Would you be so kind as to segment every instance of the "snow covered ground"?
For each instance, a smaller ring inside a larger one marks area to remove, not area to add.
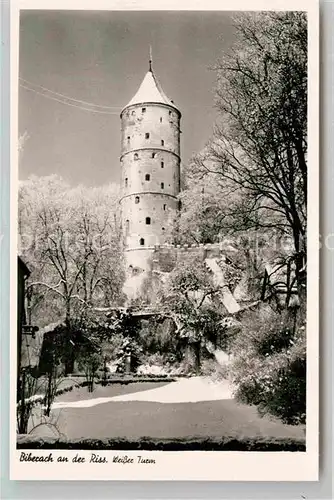
[[[216,401],[220,400],[233,399],[233,389],[227,381],[212,382],[209,378],[197,376],[172,382],[162,387],[139,392],[110,397],[103,397],[77,401],[59,402],[54,402],[53,409],[68,408],[79,408],[90,407],[105,403],[114,402],[136,401],[162,403],[195,403],[205,401]]]

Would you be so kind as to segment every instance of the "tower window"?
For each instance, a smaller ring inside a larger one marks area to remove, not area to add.
[[[135,153],[134,156],[134,160],[138,160],[139,158],[139,157],[138,153]]]
[[[145,139],[149,139],[150,135],[149,133],[145,133]]]
[[[145,242],[144,238],[142,238],[139,240],[140,246],[144,246]]]
[[[164,146],[164,140],[161,140],[161,146]]]
[[[146,112],[146,108],[144,106],[142,109],[142,113],[145,113]]]
[[[164,161],[161,161],[161,168],[164,168]]]
[[[165,227],[162,227],[162,231],[165,231]]]
[[[163,209],[165,212],[166,208],[166,204],[163,205]]]
[[[125,178],[125,187],[129,186],[128,185],[128,178]]]
[[[127,138],[127,142],[129,145],[130,141],[130,136],[128,136]]]
[[[150,174],[146,174],[145,176],[145,180],[148,181],[150,181]]]
[[[137,196],[135,198],[135,204],[139,204],[140,200],[140,198],[141,197]]]
[[[152,158],[155,158],[156,157],[156,153],[154,151],[152,154]]]
[[[126,220],[126,232],[128,235],[129,231],[129,220]]]
[[[164,189],[164,184],[165,183],[161,182],[161,189]]]
[[[150,217],[146,217],[146,221],[145,219],[146,225],[150,225],[151,223],[151,218]]]
[[[162,123],[162,117],[160,117],[160,123]]]

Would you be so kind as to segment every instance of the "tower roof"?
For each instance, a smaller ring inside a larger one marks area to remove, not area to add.
[[[140,104],[149,103],[164,104],[174,108],[178,111],[178,109],[170,99],[166,95],[163,91],[151,67],[151,62],[150,65],[150,70],[146,74],[137,92],[127,105],[123,109],[123,110],[130,106]]]

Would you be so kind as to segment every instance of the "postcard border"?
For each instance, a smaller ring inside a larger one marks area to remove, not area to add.
[[[319,384],[318,363],[319,341],[319,291],[317,286],[319,277],[319,133],[318,99],[319,91],[319,15],[318,2],[310,0],[307,2],[299,0],[266,2],[259,0],[252,2],[252,10],[307,10],[309,17],[309,76],[309,117],[309,136],[313,138],[309,146],[309,196],[313,200],[308,205],[308,234],[313,233],[308,239],[308,255],[309,269],[308,274],[307,351],[308,357],[307,380],[307,428],[306,433],[307,451],[303,453],[215,452],[213,458],[210,452],[174,452],[171,462],[169,452],[162,452],[164,457],[159,459],[161,471],[145,471],[141,469],[131,468],[131,478],[129,469],[114,469],[117,473],[117,480],[162,480],[297,481],[313,481],[318,479],[318,428],[319,424],[318,405]],[[18,80],[18,6],[12,3],[11,24],[11,195],[10,203],[11,211],[10,273],[11,280],[10,289],[11,304],[10,329],[16,331],[16,260],[17,238],[15,229],[17,225],[16,215],[17,199],[17,156],[18,106],[17,102]],[[52,469],[40,465],[22,463],[17,460],[18,452],[14,445],[16,441],[15,416],[16,352],[16,337],[11,335],[10,357],[12,361],[10,381],[11,401],[11,411],[10,424],[11,479],[42,480],[61,479],[112,480],[111,471],[99,472],[93,476],[83,465],[78,469],[60,464],[53,464]],[[92,3],[81,0],[80,9],[86,4],[92,10],[100,10],[100,1],[103,9],[107,7],[117,10],[138,10],[151,10],[153,3],[149,0],[135,3],[99,0]],[[173,2],[164,2],[159,5],[159,11],[168,5],[168,10],[232,10],[217,8],[218,1],[205,2],[205,9],[201,8],[202,2],[197,2],[195,7],[190,8],[190,2],[181,3],[188,8],[175,7]],[[51,8],[51,1],[32,0],[22,0],[20,7],[38,9]],[[249,1],[237,0],[233,5],[233,10],[250,10]],[[191,470],[186,475],[182,470],[182,461],[186,460],[190,453],[192,461]],[[66,9],[75,9],[79,1],[66,1]],[[62,0],[57,3],[57,10],[64,7]],[[146,455],[158,456],[159,452],[150,452]]]

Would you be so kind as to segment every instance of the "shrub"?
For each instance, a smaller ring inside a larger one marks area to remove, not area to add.
[[[306,413],[306,347],[304,319],[301,315],[297,316],[290,313],[278,314],[268,308],[263,310],[250,313],[244,318],[242,329],[236,338],[232,348],[234,360],[230,368],[230,374],[233,382],[237,387],[235,395],[238,400],[247,404],[257,405],[260,414],[269,413],[282,419],[283,423],[294,424],[305,423]]]
[[[223,375],[223,370],[221,366],[220,368],[214,358],[207,358],[209,359],[204,359],[201,364],[201,372],[200,370],[201,375],[207,376],[211,376],[213,378],[218,379],[219,375]]]
[[[87,350],[81,352],[79,359],[79,369],[84,371],[86,378],[88,391],[93,393],[94,387],[94,381],[97,376],[99,367],[100,367],[102,362],[102,358],[101,353],[91,352]]]
[[[142,355],[142,348],[134,338],[124,337],[121,347],[118,352],[118,357],[117,370],[115,371],[122,373],[128,369],[132,372],[135,372],[137,368],[140,364],[140,362]],[[128,362],[131,364],[128,367]]]
[[[287,451],[291,452],[300,451],[305,451],[305,441],[292,438],[266,438],[260,437],[250,438],[246,438],[242,436],[226,436],[219,438],[205,438],[195,437],[175,438],[171,439],[167,438],[153,438],[145,437],[130,439],[120,437],[100,440],[98,439],[82,439],[76,440],[56,439],[48,438],[46,439],[29,436],[19,436],[17,444],[18,449],[53,449],[100,450],[133,450],[168,451],[190,451],[194,450],[209,451],[269,451],[274,452]]]
[[[165,318],[162,320],[151,318],[151,319],[142,321],[142,326],[140,331],[138,340],[143,349],[143,351],[149,355],[157,353],[163,356],[166,361],[168,357],[171,363],[173,361],[181,361],[180,355],[181,353],[180,344],[180,340],[176,334],[174,322],[169,318]]]
[[[259,411],[264,413],[269,412],[274,415],[280,417],[286,424],[294,424],[305,423],[306,417],[306,357],[302,358],[297,358],[287,367],[279,371],[273,379],[273,389],[268,395],[264,405],[261,401]]]
[[[110,362],[116,361],[119,357],[119,352],[122,348],[124,340],[124,336],[119,333],[115,333],[109,337],[107,341],[104,341],[102,346],[103,352],[107,359],[109,363]]]

